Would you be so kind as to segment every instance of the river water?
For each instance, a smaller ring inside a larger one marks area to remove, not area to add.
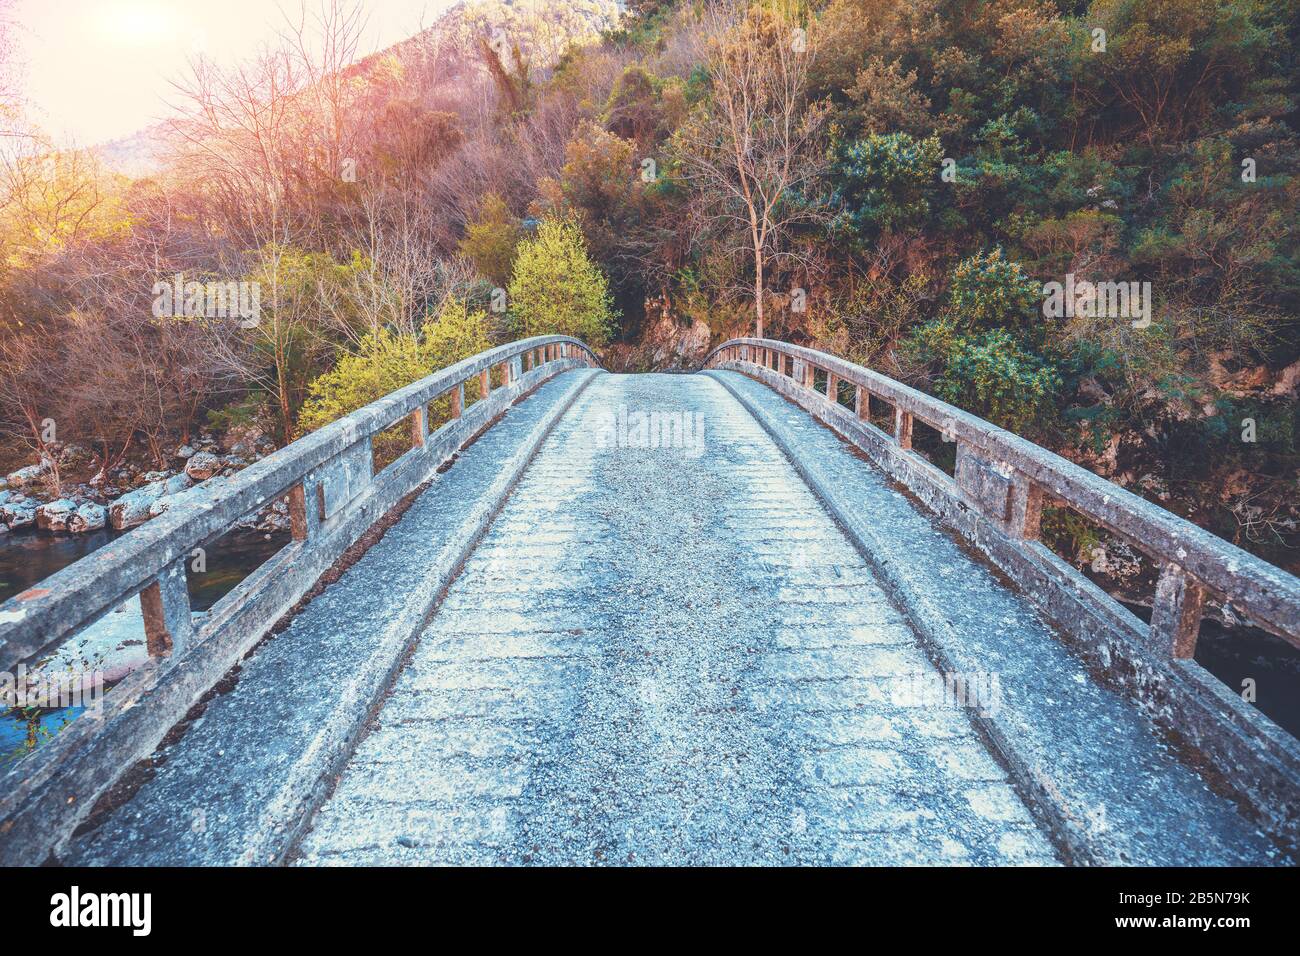
[[[25,529],[0,535],[0,602],[25,590],[125,533],[107,530],[75,535],[51,534]],[[206,548],[206,571],[187,575],[193,611],[206,611],[255,569],[279,551],[289,540],[288,532],[263,532],[236,530],[228,533]],[[85,708],[79,707],[20,711],[15,708],[0,714],[0,769],[21,758],[52,737]]]

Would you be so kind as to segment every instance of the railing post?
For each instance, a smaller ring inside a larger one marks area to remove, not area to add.
[[[479,375],[480,381],[480,398],[485,401],[490,394],[491,390],[490,372],[490,368],[481,371]]]
[[[299,482],[291,488],[288,497],[288,503],[292,538],[296,541],[304,541],[308,539],[310,525],[306,505],[306,496],[303,483]]]
[[[866,420],[869,416],[869,405],[870,397],[861,386],[855,386],[854,395],[854,412],[856,417],[861,420]]]
[[[1043,496],[1042,490],[1024,475],[1018,475],[1013,478],[1009,525],[1008,529],[1012,536],[1024,540],[1033,540],[1038,538],[1040,531]]]
[[[140,597],[148,655],[152,658],[178,657],[185,651],[193,631],[190,603],[186,580],[185,557],[175,560],[160,572],[157,578],[140,592]]]
[[[465,386],[463,382],[451,390],[450,399],[450,418],[457,419],[461,417],[464,403]]]
[[[422,406],[413,411],[410,417],[412,448],[424,447],[427,430],[426,423],[426,408]]]
[[[895,420],[894,431],[897,444],[900,449],[909,450],[912,446],[913,416],[895,405]]]
[[[838,404],[838,378],[835,373],[828,371],[827,376],[827,398],[833,404]]]
[[[778,351],[777,356],[777,371],[779,375],[785,375],[786,358],[784,353]]]
[[[1194,655],[1205,598],[1205,589],[1182,568],[1171,562],[1165,562],[1157,583],[1149,632],[1152,640],[1179,659],[1192,659]]]

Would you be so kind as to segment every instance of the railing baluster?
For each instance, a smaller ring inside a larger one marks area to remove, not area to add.
[[[827,371],[827,399],[833,404],[838,404],[838,393],[839,381],[835,373]]]
[[[292,537],[296,541],[306,541],[309,535],[309,524],[306,506],[306,498],[304,484],[300,481],[291,488],[288,497],[288,503]]]
[[[484,369],[479,373],[480,395],[481,400],[486,400],[490,394],[491,390],[490,373],[490,369]]]
[[[1013,480],[1013,485],[1010,520],[1008,529],[1014,537],[1024,540],[1036,540],[1040,533],[1041,517],[1043,502],[1043,491],[1024,475],[1018,475]]]
[[[899,407],[895,405],[895,421],[894,430],[896,443],[900,449],[908,450],[912,448],[913,416]]]
[[[157,578],[141,591],[140,598],[148,655],[152,658],[179,657],[186,649],[193,630],[190,603],[186,579],[185,556],[175,560],[159,573]]]
[[[426,422],[426,408],[422,406],[412,412],[410,418],[412,448],[419,448],[425,446],[425,436],[427,431]]]
[[[1205,597],[1205,589],[1182,568],[1171,562],[1165,562],[1157,583],[1149,631],[1151,639],[1175,658],[1190,659],[1194,656]]]

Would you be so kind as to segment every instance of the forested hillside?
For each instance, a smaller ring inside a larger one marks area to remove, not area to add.
[[[557,330],[596,343],[615,371],[691,367],[713,344],[743,333],[814,345],[896,377],[1038,441],[1274,562],[1296,569],[1300,278],[1296,3],[1279,0],[852,0],[715,3],[528,2],[459,4],[429,30],[379,55],[357,59],[357,19],[343,6],[310,25],[326,42],[297,35],[236,71],[201,63],[178,82],[183,111],[147,136],[156,171],[144,176],[117,151],[54,151],[29,129],[6,157],[0,223],[0,403],[8,468],[43,462],[24,479],[28,495],[108,500],[173,464],[178,446],[235,433],[260,453],[495,341]],[[1122,578],[1130,556],[1064,511],[1050,515],[1047,532],[1074,557]],[[1148,307],[1118,313],[1084,291],[1053,311],[1046,284],[1139,283]],[[238,315],[214,315],[189,283],[245,282],[257,293]],[[158,309],[158,282],[180,291],[186,307]]]

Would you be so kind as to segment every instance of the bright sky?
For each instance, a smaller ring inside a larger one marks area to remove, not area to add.
[[[187,58],[197,49],[225,63],[253,56],[286,25],[282,10],[296,14],[301,5],[298,0],[16,0],[14,12],[20,84],[35,122],[64,145],[88,146],[127,135],[169,115],[168,104],[176,100],[168,80],[185,75]],[[367,27],[358,55],[365,55],[410,36],[434,20],[453,0],[368,0],[364,4]],[[321,0],[306,0],[312,10]]]

